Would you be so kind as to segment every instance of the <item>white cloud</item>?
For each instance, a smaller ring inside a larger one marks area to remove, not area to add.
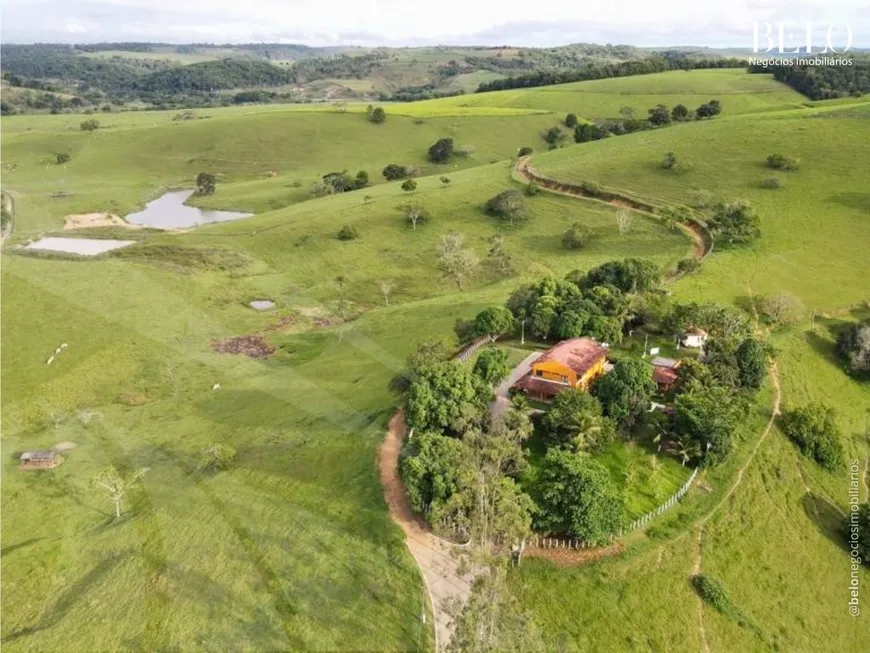
[[[219,40],[223,41],[280,40],[317,44],[354,43],[416,44],[425,43],[477,42],[490,44],[551,45],[574,41],[617,42],[644,45],[681,44],[749,46],[753,21],[783,20],[851,23],[856,45],[870,45],[870,22],[866,0],[752,0],[716,0],[704,4],[694,0],[671,0],[666,4],[631,0],[611,0],[593,7],[575,0],[552,0],[540,6],[518,0],[443,0],[429,4],[397,0],[292,0],[151,0],[4,0],[4,40],[75,40],[85,34],[88,40],[117,40],[126,34],[153,41]]]

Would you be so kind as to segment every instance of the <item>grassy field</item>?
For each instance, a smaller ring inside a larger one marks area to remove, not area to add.
[[[734,115],[801,106],[807,99],[787,86],[775,81],[769,75],[751,75],[740,69],[719,69],[713,70],[673,71],[648,75],[587,81],[560,85],[492,92],[428,101],[420,104],[430,104],[472,107],[479,106],[543,109],[561,113],[573,112],[586,119],[619,118],[621,107],[632,107],[637,117],[646,117],[647,110],[660,103],[671,107],[681,102],[692,109],[714,98],[721,100],[724,115]]]
[[[175,234],[132,232],[141,243],[120,256],[75,262],[2,253],[3,435],[2,503],[3,643],[10,651],[120,650],[431,650],[432,636],[421,579],[398,530],[387,517],[373,458],[396,400],[386,385],[419,341],[451,335],[455,320],[502,301],[519,282],[627,256],[647,257],[667,269],[690,250],[685,236],[637,215],[628,234],[618,235],[614,207],[543,193],[527,200],[532,218],[522,228],[504,228],[479,210],[484,200],[515,184],[507,158],[555,122],[552,114],[521,114],[515,106],[458,107],[450,100],[397,107],[383,126],[369,125],[353,108],[341,115],[326,107],[243,107],[197,111],[203,120],[173,121],[176,111],[100,115],[106,129],[82,134],[78,116],[30,116],[3,120],[3,185],[17,197],[15,242],[59,228],[66,213],[100,210],[126,213],[169,186],[189,183],[205,168],[222,175],[209,205],[253,210],[256,217]],[[866,630],[846,613],[848,561],[835,527],[848,491],[846,473],[827,474],[809,462],[774,428],[749,462],[770,412],[773,389],[767,386],[754,408],[733,461],[702,476],[683,504],[628,540],[624,555],[568,571],[539,560],[525,561],[510,582],[545,634],[547,651],[699,651],[702,622],[710,650],[839,651],[857,649]],[[744,306],[748,295],[788,289],[831,317],[775,334],[784,406],[821,399],[836,406],[849,454],[865,460],[868,387],[846,377],[833,356],[833,328],[866,313],[839,311],[866,299],[867,194],[866,118],[862,105],[781,110],[731,118],[727,112],[717,119],[536,154],[532,164],[555,179],[595,181],[662,202],[687,202],[694,189],[751,199],[762,215],[764,236],[750,251],[714,253],[701,272],[672,287],[678,297],[710,297]],[[503,279],[486,261],[463,294],[437,273],[436,245],[447,230],[458,230],[483,259],[488,237],[500,233],[514,262],[514,275]],[[307,183],[329,170],[365,168],[375,180],[390,161],[424,166],[417,191],[408,195],[394,183],[304,202]],[[147,466],[143,491],[130,496],[124,518],[112,520],[110,503],[88,481],[110,463],[125,471]],[[723,581],[743,625],[700,605],[689,580],[698,559],[697,520],[711,514],[702,534],[700,570]],[[16,451],[75,441],[61,468],[44,473],[18,471]],[[260,333],[276,353],[261,361],[213,352],[212,340]],[[477,148],[455,168],[426,167],[425,148],[442,135]],[[779,191],[756,188],[772,150],[801,158],[802,166]],[[239,455],[232,469],[210,475],[195,471],[198,451],[212,441],[233,445]],[[624,102],[646,108],[666,92],[657,75],[617,82],[640,84]],[[596,236],[585,249],[573,254],[561,248],[560,236],[575,220],[594,228]],[[415,231],[403,222],[400,205],[423,202],[433,219]],[[710,99],[714,71],[673,91]],[[669,149],[692,167],[672,178],[657,163]],[[258,297],[276,300],[276,311],[259,314],[245,305]],[[335,235],[346,224],[358,227],[360,239],[342,243]],[[730,500],[718,506],[740,467],[749,464]],[[389,307],[383,305],[378,282],[395,281]],[[613,451],[612,468],[623,473],[630,457]],[[656,498],[640,495],[631,509],[641,513]],[[66,167],[51,163],[57,150],[73,154]],[[50,366],[45,361],[62,341],[70,345]],[[666,462],[678,487],[683,469],[673,460]],[[452,182],[444,189],[438,178],[447,169]],[[764,105],[765,93],[743,93]],[[790,104],[770,97],[767,108]]]
[[[809,308],[822,310],[843,307],[868,299],[866,243],[870,242],[870,223],[866,219],[870,198],[863,180],[870,178],[870,160],[856,145],[870,138],[868,104],[855,104],[835,110],[805,110],[717,119],[708,123],[694,123],[565,148],[535,156],[534,167],[549,177],[574,183],[590,181],[659,203],[692,203],[700,190],[724,200],[747,199],[754,205],[761,219],[762,238],[750,248],[732,251],[719,250],[708,263],[708,273],[685,281],[679,288],[692,295],[728,300],[786,290],[799,296]],[[793,172],[773,171],[765,167],[766,157],[775,152],[800,159],[800,170]],[[686,170],[680,172],[660,168],[661,159],[666,151],[673,151]],[[784,180],[784,187],[773,190],[762,188],[761,181],[772,176]]]
[[[219,176],[217,193],[210,201],[213,205],[241,207],[260,212],[307,198],[309,184],[330,171],[367,169],[373,184],[384,183],[380,171],[389,163],[419,166],[424,173],[442,174],[510,157],[520,145],[537,140],[552,119],[545,115],[496,115],[439,116],[422,118],[391,115],[383,125],[370,124],[360,113],[337,113],[324,107],[317,112],[242,108],[196,112],[202,119],[175,121],[176,111],[100,115],[101,128],[89,134],[79,129],[80,116],[14,117],[4,121],[4,183],[16,191],[22,213],[29,214],[19,235],[58,228],[66,214],[104,210],[126,216],[169,186],[191,186],[196,173],[209,170]],[[473,147],[473,154],[444,165],[431,165],[426,160],[426,149],[440,137],[453,137],[458,145]],[[61,167],[54,162],[56,152],[70,153],[71,161]],[[70,193],[65,197],[54,197],[57,192]]]

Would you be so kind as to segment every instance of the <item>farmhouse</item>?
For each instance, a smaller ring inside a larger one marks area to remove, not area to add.
[[[60,464],[62,459],[53,451],[49,450],[35,450],[22,453],[20,457],[20,469],[46,469],[55,467]]]
[[[653,370],[653,379],[656,383],[660,392],[665,393],[669,391],[679,378],[679,374],[677,370],[679,368],[681,361],[669,358],[657,357],[652,360]]]
[[[707,331],[697,328],[691,328],[684,333],[681,340],[681,345],[692,348],[701,348],[706,344],[708,337]]]
[[[565,388],[588,389],[590,382],[605,371],[607,348],[593,339],[584,337],[561,342],[545,352],[532,363],[530,371],[511,387],[524,392],[529,396],[543,400],[549,400]]]

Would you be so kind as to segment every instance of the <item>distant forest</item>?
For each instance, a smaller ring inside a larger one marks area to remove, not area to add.
[[[747,65],[745,60],[734,58],[701,59],[678,55],[667,56],[664,52],[662,56],[649,57],[645,59],[603,64],[591,63],[574,70],[547,70],[481,83],[476,92],[486,92],[510,89],[535,87],[598,79],[658,73],[670,70],[685,70],[705,68],[741,68]]]
[[[742,68],[747,61],[704,49],[650,50],[622,45],[576,44],[551,48],[471,47],[385,48],[319,48],[290,44],[249,44],[233,45],[137,43],[99,43],[70,46],[66,44],[1,45],[0,52],[4,91],[2,115],[40,111],[111,111],[121,108],[187,108],[261,102],[306,102],[332,100],[410,101],[452,96],[472,91],[483,92],[696,68]],[[870,91],[868,58],[859,65],[846,67],[752,69],[769,73],[815,100]],[[479,84],[475,73],[485,73],[490,80]]]
[[[788,85],[812,100],[821,100],[860,95],[870,92],[870,56],[854,56],[851,65],[821,66],[792,65],[788,66],[769,66],[765,68],[759,65],[750,66],[749,70],[753,73],[772,73],[775,79]]]

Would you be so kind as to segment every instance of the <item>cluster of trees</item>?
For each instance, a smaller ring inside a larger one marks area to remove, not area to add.
[[[486,409],[495,385],[509,373],[506,353],[496,349],[484,350],[471,368],[448,358],[445,346],[429,344],[421,346],[409,361],[408,371],[397,385],[403,387],[406,420],[415,433],[407,443],[400,460],[400,469],[412,508],[441,531],[469,539],[478,545],[484,541],[508,546],[529,532],[533,522],[544,531],[569,534],[594,543],[603,543],[622,523],[624,509],[607,470],[585,453],[605,447],[615,431],[612,421],[603,416],[598,400],[580,392],[562,393],[545,419],[551,446],[542,467],[534,501],[515,480],[528,464],[522,444],[533,430],[526,414],[512,407],[503,416],[489,420]],[[490,538],[477,522],[481,505],[486,506],[487,529],[494,529],[498,536]]]
[[[779,65],[766,67],[759,65],[749,66],[749,72],[754,73],[772,74],[776,80],[787,84],[810,99],[819,100],[852,96],[857,97],[870,91],[870,58],[863,56],[852,56],[852,65]]]
[[[805,406],[784,412],[780,421],[783,432],[796,444],[803,454],[814,460],[823,467],[832,471],[842,467],[844,454],[840,431],[836,421],[835,411],[831,407],[818,403],[812,403]]]
[[[589,63],[571,70],[547,70],[481,83],[476,92],[486,92],[510,89],[535,87],[596,79],[648,74],[680,69],[685,70],[707,68],[743,68],[747,65],[743,59],[708,59],[672,57],[657,57],[606,64],[596,63]]]
[[[371,122],[375,124],[380,124],[386,121],[386,114],[385,110],[381,107],[373,107],[373,105],[368,105],[366,112],[367,119]]]
[[[524,322],[527,333],[541,340],[558,340],[586,336],[605,342],[617,341],[621,338],[624,326],[637,320],[645,303],[656,301],[661,280],[658,268],[650,261],[631,258],[605,263],[584,274],[580,271],[571,272],[564,280],[549,276],[536,283],[522,286],[512,293],[506,305],[516,319]]]
[[[664,126],[677,122],[683,122],[695,119],[699,120],[713,117],[721,113],[721,106],[718,100],[714,99],[699,106],[694,112],[681,103],[669,109],[666,105],[660,104],[648,110],[648,117],[644,119],[635,117],[632,107],[623,107],[620,111],[621,119],[605,120],[593,123],[587,122],[577,122],[575,114],[568,114],[565,121],[567,126],[569,121],[574,123],[574,140],[579,143],[603,139],[612,136],[616,136]]]
[[[340,172],[331,172],[322,176],[320,182],[315,182],[309,189],[312,195],[319,196],[328,194],[348,192],[364,188],[369,185],[369,174],[364,170],[359,170],[355,176],[351,176],[347,169]]]

